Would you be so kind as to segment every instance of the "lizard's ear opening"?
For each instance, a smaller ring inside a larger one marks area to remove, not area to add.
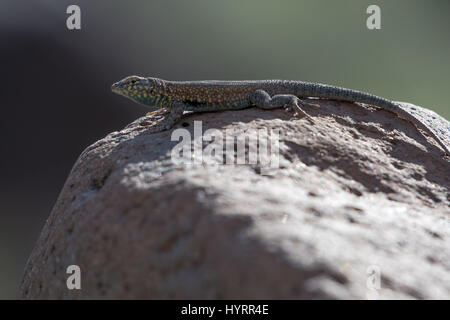
[[[164,81],[160,79],[156,78],[152,78],[148,77],[150,78],[145,78],[146,84],[146,86],[152,89],[156,90],[159,88],[164,87]]]

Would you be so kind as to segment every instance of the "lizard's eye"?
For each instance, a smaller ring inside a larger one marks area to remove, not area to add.
[[[132,85],[133,85],[139,82],[140,79],[138,77],[132,76],[133,77],[129,77],[126,81],[127,84]]]

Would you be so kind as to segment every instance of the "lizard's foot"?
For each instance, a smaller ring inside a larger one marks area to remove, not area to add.
[[[176,104],[170,110],[162,109],[156,111],[160,111],[155,115],[161,116],[161,118],[154,121],[143,121],[139,124],[142,126],[149,126],[147,130],[150,133],[155,133],[171,129],[181,118],[183,114],[184,108],[183,104]],[[152,112],[152,116],[154,116],[155,112]]]
[[[146,119],[140,122],[139,125],[142,126],[149,126],[149,130],[152,132],[156,132],[163,131],[163,128],[161,131],[155,128],[160,127],[159,123],[164,121],[164,115],[166,115],[170,113],[170,111],[166,109],[159,109],[154,111],[146,113]],[[155,130],[157,131],[152,131]]]
[[[160,109],[150,112],[146,113],[146,117],[153,117],[155,116],[167,114],[169,111],[163,108],[161,109]]]
[[[294,112],[294,116],[298,116],[299,114],[303,117],[304,117],[313,124],[315,123],[315,122],[311,116],[302,109],[303,106],[310,106],[319,107],[319,105],[311,104],[307,103],[303,100],[297,98],[296,100],[291,103],[285,106],[288,111]]]
[[[307,102],[307,100],[301,99],[299,99],[299,101],[300,105],[305,106],[316,108],[320,108],[320,105],[318,104]]]

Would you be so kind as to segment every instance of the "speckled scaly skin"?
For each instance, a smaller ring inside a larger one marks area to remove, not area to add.
[[[450,155],[449,149],[432,130],[421,121],[404,110],[392,101],[370,94],[354,90],[323,84],[297,81],[277,80],[237,81],[168,81],[156,78],[148,78],[136,76],[130,76],[112,85],[112,91],[131,99],[134,101],[158,109],[151,114],[166,114],[165,118],[158,125],[152,126],[152,131],[156,132],[170,129],[182,116],[184,111],[202,112],[209,111],[237,110],[255,106],[265,109],[269,109],[285,107],[294,108],[312,122],[314,121],[299,107],[308,104],[303,99],[311,97],[369,104],[394,112],[400,117],[409,121],[432,137],[443,149],[447,155]]]

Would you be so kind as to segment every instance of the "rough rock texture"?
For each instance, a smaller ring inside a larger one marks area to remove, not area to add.
[[[120,298],[224,298],[228,299],[255,298],[267,299],[328,298],[450,298],[450,162],[431,139],[427,139],[412,125],[388,112],[365,106],[329,101],[319,101],[320,108],[306,110],[317,120],[314,125],[283,110],[250,109],[241,111],[187,115],[179,127],[193,132],[193,120],[203,120],[203,128],[234,129],[227,135],[240,137],[251,129],[281,129],[279,167],[262,176],[260,165],[222,165],[206,164],[188,167],[171,162],[171,150],[179,141],[171,141],[171,131],[149,135],[139,119],[122,131],[112,133],[85,150],[74,166],[29,260],[20,289],[22,297],[27,299]],[[441,134],[450,134],[449,123],[432,112],[404,103],[405,108],[414,108],[417,114],[428,119]],[[81,290],[68,290],[66,268],[73,263],[81,267]]]

